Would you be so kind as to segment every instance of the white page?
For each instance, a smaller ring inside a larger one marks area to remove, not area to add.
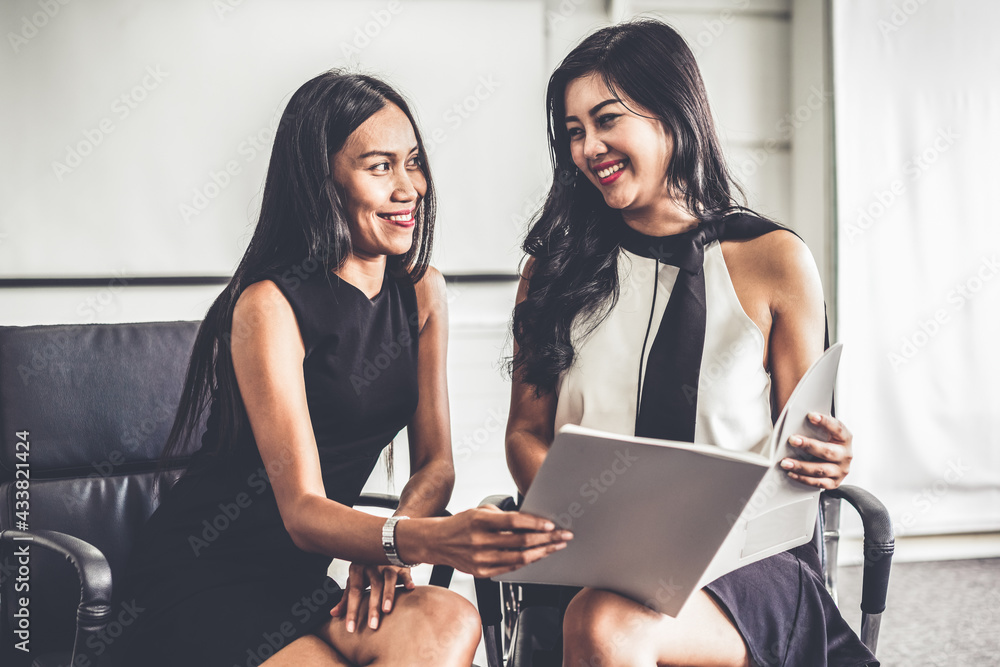
[[[788,438],[795,434],[826,439],[825,431],[809,422],[807,414],[816,411],[827,415],[830,411],[843,344],[832,345],[801,379],[781,412],[768,444],[772,465],[699,582],[700,587],[737,568],[805,543],[812,539],[818,507],[819,489],[791,480],[779,464],[785,457],[802,458],[802,454],[788,444]]]
[[[523,511],[550,519],[574,532],[575,537],[565,549],[513,572],[500,576],[496,580],[588,586],[613,590],[666,614],[677,614],[738,516],[771,464],[760,455],[723,450],[716,447],[618,436],[569,425],[561,429],[523,503]]]

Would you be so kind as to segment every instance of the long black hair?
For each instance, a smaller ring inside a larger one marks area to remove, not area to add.
[[[547,89],[547,118],[553,179],[547,198],[525,238],[522,249],[534,259],[530,272],[527,297],[514,310],[512,331],[519,348],[511,369],[519,380],[534,386],[538,394],[552,392],[561,373],[573,363],[572,325],[579,316],[586,323],[585,332],[595,328],[615,304],[618,294],[617,271],[620,213],[608,207],[599,191],[574,164],[565,119],[565,90],[572,80],[598,73],[615,98],[627,105],[633,101],[661,121],[673,137],[674,151],[666,173],[670,192],[682,193],[684,207],[702,222],[740,207],[734,199],[733,190],[743,193],[729,174],[714,127],[705,88],[692,52],[679,34],[669,26],[654,19],[642,19],[605,27],[587,37],[563,60],[550,77]]]
[[[225,461],[239,440],[249,435],[249,424],[235,378],[230,347],[234,305],[245,288],[270,273],[293,269],[298,274],[322,271],[327,277],[343,265],[353,251],[345,210],[331,174],[331,157],[341,149],[353,131],[389,103],[402,109],[412,123],[421,159],[426,155],[419,131],[406,102],[392,87],[375,77],[330,70],[306,82],[291,97],[278,123],[263,192],[261,210],[252,239],[230,282],[209,309],[197,333],[178,410],[161,459],[163,469],[169,460],[190,451],[207,410],[212,405],[210,452],[202,452],[213,461]],[[406,254],[388,258],[390,271],[415,283],[426,271],[431,253],[436,206],[433,185],[425,160],[421,162],[428,187],[417,212],[413,244]]]

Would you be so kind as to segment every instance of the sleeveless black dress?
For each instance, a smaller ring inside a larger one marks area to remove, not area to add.
[[[223,667],[257,665],[300,636],[313,632],[330,619],[329,610],[341,599],[341,587],[326,575],[331,558],[297,549],[284,527],[270,483],[251,433],[237,443],[235,456],[223,463],[212,456],[218,415],[212,414],[203,443],[182,479],[165,494],[160,506],[144,526],[133,549],[123,587],[114,595],[120,604],[128,602],[137,610],[135,621],[112,647],[112,664],[124,666],[173,665]],[[356,502],[383,449],[411,419],[418,401],[417,368],[418,317],[415,290],[407,277],[395,277],[387,268],[380,293],[372,299],[336,276],[316,271],[304,278],[293,272],[270,276],[293,307],[305,347],[304,372],[308,406],[328,498],[349,506]],[[269,474],[281,474],[280,462]]]

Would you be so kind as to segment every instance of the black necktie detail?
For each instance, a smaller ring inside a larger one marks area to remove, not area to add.
[[[622,223],[621,246],[630,252],[679,267],[678,275],[648,355],[636,420],[635,435],[687,442],[694,442],[700,370],[704,346],[707,308],[704,270],[704,247],[714,241],[754,238],[769,232],[786,228],[773,222],[745,214],[738,213],[716,220],[706,221],[690,231],[666,237],[653,237],[642,234]]]

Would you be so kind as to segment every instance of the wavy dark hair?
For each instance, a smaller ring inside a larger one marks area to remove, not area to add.
[[[537,394],[552,392],[561,373],[571,365],[574,355],[571,337],[572,325],[579,316],[586,324],[584,332],[593,330],[614,305],[618,296],[617,266],[621,218],[573,162],[566,123],[565,92],[570,81],[594,74],[600,75],[613,96],[628,107],[630,100],[660,120],[673,137],[674,151],[666,173],[670,191],[682,194],[685,208],[702,222],[741,208],[732,195],[734,190],[746,199],[728,171],[712,119],[703,81],[691,50],[675,30],[658,20],[642,19],[609,26],[590,35],[569,53],[549,78],[547,90],[547,119],[553,179],[547,198],[523,242],[523,251],[535,259],[530,272],[527,297],[514,309],[512,330],[519,352],[513,357],[511,371],[516,378],[535,387]]]
[[[269,274],[294,269],[298,275],[321,271],[330,279],[331,272],[341,267],[353,251],[344,205],[331,176],[331,157],[341,149],[350,135],[366,120],[390,103],[400,108],[412,123],[421,159],[426,155],[418,128],[405,99],[389,85],[373,76],[330,70],[306,82],[291,96],[277,127],[263,191],[261,209],[252,239],[230,282],[209,309],[197,333],[177,413],[161,458],[161,470],[171,461],[194,449],[207,409],[212,406],[210,447],[204,454],[214,462],[224,461],[234,450],[238,441],[251,435],[249,424],[235,377],[230,346],[235,303],[245,288]],[[416,283],[425,272],[431,255],[436,208],[434,190],[428,165],[421,160],[428,187],[417,212],[413,244],[406,254],[389,257],[389,270]]]

